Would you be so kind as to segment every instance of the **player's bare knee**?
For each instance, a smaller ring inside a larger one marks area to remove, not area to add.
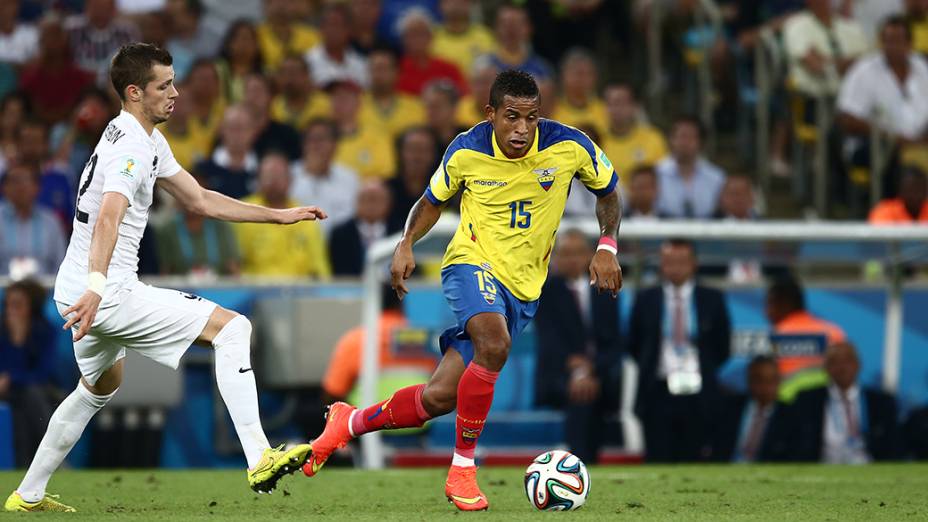
[[[449,413],[455,409],[457,400],[457,386],[451,386],[428,384],[425,388],[422,395],[422,403],[425,410],[432,417],[437,417]]]
[[[475,361],[490,370],[495,371],[499,371],[503,366],[508,358],[511,346],[511,340],[509,336],[496,336],[486,336],[480,339],[474,339],[475,357]]]
[[[232,340],[236,341],[245,340],[250,341],[253,330],[253,326],[251,321],[246,316],[217,307],[217,311],[221,310],[226,313],[222,315],[223,321],[216,326],[215,332],[209,340],[214,348],[218,348]],[[215,311],[210,319],[211,323],[216,315]],[[210,330],[209,325],[206,330]]]

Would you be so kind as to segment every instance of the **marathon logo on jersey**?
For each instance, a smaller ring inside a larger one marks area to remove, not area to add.
[[[547,192],[551,187],[555,179],[554,173],[558,170],[558,167],[547,167],[549,168],[534,169],[533,172],[538,176],[537,180],[543,189]]]
[[[127,177],[132,178],[133,176],[132,172],[136,164],[135,160],[132,158],[125,158],[124,168],[119,173]]]
[[[495,188],[499,188],[507,186],[509,184],[505,181],[491,180],[475,180],[472,182],[476,185],[490,187]]]
[[[125,133],[113,124],[111,122],[107,127],[104,132],[104,139],[114,145],[119,139],[125,135]]]

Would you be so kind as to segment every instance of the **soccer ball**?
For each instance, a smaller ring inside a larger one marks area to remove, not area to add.
[[[579,458],[568,452],[560,450],[553,450],[538,456],[527,468],[525,474],[525,491],[530,503],[538,510],[555,511],[575,510],[583,506],[590,492],[590,479],[585,465]]]

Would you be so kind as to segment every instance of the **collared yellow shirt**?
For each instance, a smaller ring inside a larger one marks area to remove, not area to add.
[[[189,125],[186,134],[176,134],[171,132],[167,125],[160,125],[159,129],[170,145],[172,153],[179,164],[186,169],[192,170],[194,165],[199,161],[210,157],[212,146],[212,142],[207,135],[202,132],[196,132],[193,126]]]
[[[391,106],[384,110],[375,102],[370,94],[365,94],[363,98],[359,117],[362,127],[383,129],[389,133],[390,137],[394,139],[407,129],[413,126],[425,124],[426,116],[423,105],[417,98],[403,94],[397,94]]]
[[[336,151],[335,162],[340,163],[354,170],[362,178],[374,178],[385,179],[392,178],[395,174],[395,155],[393,142],[376,128],[363,126],[353,134],[341,136]]]
[[[494,53],[497,47],[492,33],[484,26],[479,24],[472,24],[465,33],[459,34],[450,33],[443,25],[436,30],[432,43],[432,53],[437,57],[455,64],[465,77],[470,77],[475,59],[482,55]]]
[[[252,275],[283,276],[310,276],[320,279],[327,279],[331,277],[331,272],[325,240],[318,224],[313,221],[303,221],[287,226],[262,223],[238,223],[234,224],[242,259],[242,273]],[[261,195],[255,194],[242,199],[242,201],[266,206],[265,200]],[[288,207],[300,206],[295,200],[288,200]]]
[[[563,98],[558,99],[553,111],[552,119],[562,122],[568,125],[580,128],[587,127],[592,127],[599,135],[601,140],[608,130],[608,113],[604,102],[598,98],[591,99],[586,106],[581,107],[577,107],[570,104]]]
[[[460,223],[446,251],[442,265],[469,264],[480,266],[490,272],[519,300],[530,301],[538,298],[547,275],[547,267],[572,180],[576,176],[592,193],[602,196],[614,191],[619,178],[605,153],[582,132],[552,120],[541,119],[531,148],[523,158],[509,159],[500,151],[490,122],[483,122],[456,137],[449,146],[425,193],[425,197],[434,204],[445,202],[463,188]]]
[[[316,118],[331,117],[331,102],[329,96],[322,92],[314,92],[310,97],[305,105],[299,111],[295,111],[288,106],[283,96],[279,95],[274,98],[271,108],[271,115],[272,119],[278,122],[286,124],[300,131],[304,130],[307,124],[312,120]]]
[[[603,149],[612,160],[616,162],[616,170],[622,182],[627,181],[632,170],[643,165],[655,166],[669,154],[666,142],[660,131],[648,125],[638,124],[630,132],[623,136],[619,136],[609,132],[604,135],[601,142]]]
[[[276,35],[267,21],[258,25],[257,30],[259,48],[264,62],[264,68],[268,71],[275,71],[285,57],[290,54],[301,55],[322,41],[318,32],[308,24],[296,23],[292,25],[290,39],[286,42],[281,41]]]

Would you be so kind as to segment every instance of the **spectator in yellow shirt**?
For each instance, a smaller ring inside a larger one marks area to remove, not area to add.
[[[347,81],[339,81],[330,85],[328,89],[332,100],[333,116],[338,125],[340,137],[336,155],[336,161],[354,170],[362,178],[375,178],[386,179],[394,176],[395,164],[395,154],[393,144],[386,129],[365,126],[360,118],[361,90],[360,85]]]
[[[595,129],[597,134],[604,135],[608,129],[608,117],[604,103],[596,94],[597,71],[593,58],[587,51],[578,48],[570,51],[566,54],[561,66],[561,79],[562,97],[558,99],[554,109],[553,119],[575,127],[591,127]]]
[[[602,148],[613,164],[622,182],[627,184],[630,172],[643,165],[655,165],[668,154],[667,142],[660,131],[640,121],[640,108],[631,86],[624,84],[615,84],[607,87],[604,94],[609,120],[609,130],[601,136]]]
[[[420,100],[412,96],[399,92],[396,88],[398,70],[396,53],[387,47],[379,47],[372,50],[368,56],[368,62],[371,85],[370,91],[364,94],[363,98],[360,118],[362,126],[386,130],[391,140],[395,140],[401,133],[410,127],[425,123],[425,112]]]
[[[312,221],[304,221],[285,227],[253,223],[240,223],[235,225],[242,258],[242,274],[272,276],[309,276],[319,279],[328,279],[331,275],[326,243],[318,224]],[[273,208],[288,208],[300,206],[289,197],[290,175],[289,161],[286,155],[276,152],[270,152],[262,158],[259,169],[258,192],[243,199],[243,201]]]
[[[317,91],[310,77],[309,65],[301,56],[288,55],[281,63],[276,76],[279,93],[273,100],[271,108],[271,116],[273,120],[289,125],[297,130],[302,131],[312,119],[329,117],[331,113],[331,102],[325,93]]]
[[[282,62],[286,56],[293,54],[301,55],[320,42],[320,36],[316,30],[307,24],[299,22],[299,15],[293,10],[294,3],[290,0],[264,0],[266,21],[260,24],[257,29],[259,45],[265,67],[269,71],[275,71]]]
[[[174,110],[171,117],[159,129],[170,145],[175,158],[179,164],[189,169],[201,160],[209,157],[211,152],[212,144],[204,134],[195,132],[191,123],[192,102],[188,96],[178,96],[175,100]],[[183,89],[186,93],[186,86],[179,85],[177,89]]]
[[[471,93],[460,98],[458,102],[455,116],[458,126],[465,128],[469,128],[486,119],[485,107],[488,103],[490,90],[499,70],[492,61],[486,58],[479,58],[474,63],[470,78]]]
[[[468,74],[472,69],[474,61],[480,56],[494,52],[495,48],[495,41],[491,32],[483,24],[473,23],[471,16],[475,3],[471,0],[441,0],[440,8],[444,22],[436,31],[432,43],[432,53],[437,57],[457,65],[461,73]]]
[[[258,44],[258,36],[254,25],[249,20],[238,20],[231,25],[227,31],[220,49],[220,55],[216,65],[220,78],[222,96],[229,104],[234,104],[243,100],[245,79],[251,74],[263,74],[263,61]]]
[[[190,99],[192,116],[189,123],[191,132],[198,136],[197,139],[210,144],[214,143],[225,111],[225,103],[221,95],[219,77],[216,68],[210,60],[203,59],[193,62],[186,84],[187,88],[185,93]]]

